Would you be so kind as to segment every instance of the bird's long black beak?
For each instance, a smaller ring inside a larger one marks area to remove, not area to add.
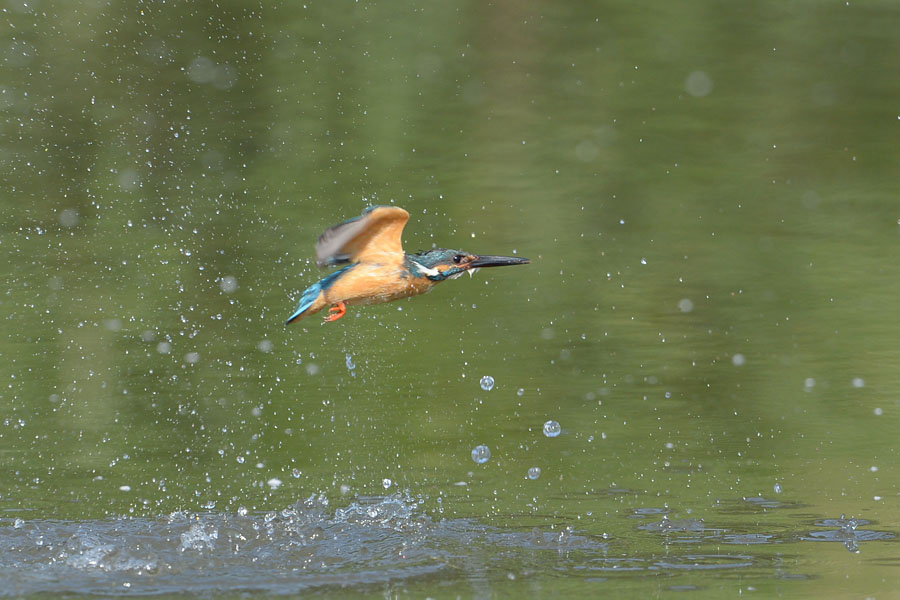
[[[501,256],[476,256],[476,259],[468,264],[469,268],[480,268],[526,264],[530,263],[530,259],[526,258]]]

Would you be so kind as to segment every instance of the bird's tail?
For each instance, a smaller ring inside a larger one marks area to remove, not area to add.
[[[305,290],[301,298],[298,308],[290,317],[286,322],[286,325],[307,315],[304,314],[316,303],[322,291],[322,288],[319,281]]]
[[[297,309],[286,322],[287,325],[294,321],[316,313],[327,305],[323,294],[341,277],[356,266],[357,262],[338,270],[310,286],[304,291]]]

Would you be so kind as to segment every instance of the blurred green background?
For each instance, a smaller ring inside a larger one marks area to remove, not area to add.
[[[855,514],[896,529],[898,518],[900,207],[898,200],[900,9],[894,2],[315,2],[11,2],[0,11],[0,176],[4,278],[0,348],[0,510],[30,518],[90,518],[187,510],[274,509],[321,491],[339,506],[357,496],[409,490],[433,516],[477,518],[517,527],[565,521],[588,533],[633,536],[634,524],[620,514],[651,505],[702,518],[721,504],[761,495],[802,504],[807,515]],[[322,276],[311,258],[318,233],[375,203],[404,206],[413,215],[403,237],[409,252],[436,246],[530,257],[533,264],[442,284],[429,296],[373,307],[354,307],[338,322],[320,325],[319,315],[285,328],[303,289]],[[491,461],[476,466],[469,453],[479,443],[491,447]],[[558,420],[564,433],[551,440],[540,432],[546,419]],[[885,581],[878,569],[865,573],[866,582]],[[486,374],[497,382],[489,392],[478,384]]]

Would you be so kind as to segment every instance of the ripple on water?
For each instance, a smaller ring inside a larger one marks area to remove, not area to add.
[[[689,518],[685,519],[669,519],[664,516],[662,520],[657,522],[649,523],[638,526],[638,529],[649,531],[666,533],[679,532],[703,532],[707,530],[702,519]]]
[[[657,558],[649,557],[645,558],[635,557],[604,557],[592,559],[587,563],[586,568],[591,571],[616,572],[623,572],[648,571],[652,572],[667,571],[743,570],[753,567],[759,568],[765,566],[771,559],[756,557],[744,554],[725,554],[721,553],[703,554],[690,553],[683,555],[668,555]]]
[[[673,570],[701,570],[747,568],[754,566],[754,557],[747,555],[717,554],[689,554],[681,556],[670,557],[657,561],[654,566],[662,569]]]
[[[866,542],[892,540],[897,537],[893,532],[859,529],[860,525],[869,524],[868,520],[862,519],[845,518],[843,514],[839,519],[825,519],[816,521],[815,525],[834,528],[825,530],[811,531],[806,535],[799,538],[804,541],[829,542],[842,543],[849,552],[860,553],[860,543]]]
[[[627,516],[630,518],[642,518],[652,516],[657,516],[669,514],[669,509],[664,507],[640,507],[633,510],[633,514]]]

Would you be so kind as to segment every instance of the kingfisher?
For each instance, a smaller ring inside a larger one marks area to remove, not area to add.
[[[384,303],[429,292],[439,283],[447,279],[455,279],[467,272],[471,277],[479,268],[524,264],[531,262],[527,258],[470,254],[464,251],[440,248],[414,254],[406,254],[402,247],[401,236],[410,214],[398,206],[375,206],[366,209],[362,215],[329,228],[320,236],[316,245],[317,263],[319,267],[344,266],[307,288],[303,293],[296,311],[287,319],[288,324],[316,313],[330,305],[325,322],[335,321],[346,315],[346,306]]]

